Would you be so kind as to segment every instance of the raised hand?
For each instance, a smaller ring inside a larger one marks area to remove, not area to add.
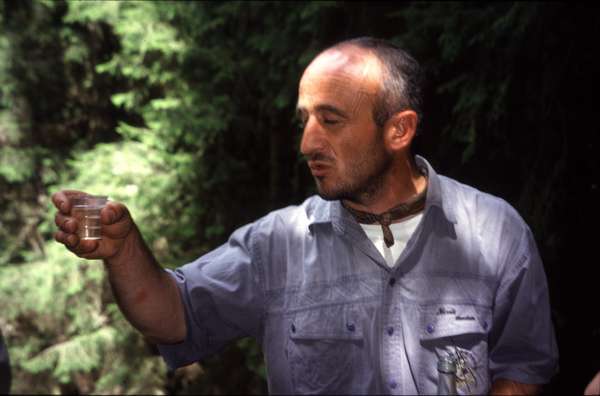
[[[52,201],[58,210],[55,216],[55,220],[58,230],[55,234],[55,240],[63,244],[77,256],[87,259],[112,259],[122,252],[130,235],[136,227],[127,208],[121,203],[109,201],[100,213],[101,233],[103,239],[95,240],[88,240],[80,239],[77,232],[79,226],[77,218],[72,215],[72,197],[85,194],[84,192],[73,190],[64,190],[53,194]]]

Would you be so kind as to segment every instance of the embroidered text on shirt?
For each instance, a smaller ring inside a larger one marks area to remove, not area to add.
[[[438,310],[437,315],[454,314],[456,314],[456,310],[454,308],[440,307]]]

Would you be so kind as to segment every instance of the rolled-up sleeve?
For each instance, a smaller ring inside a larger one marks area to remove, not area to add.
[[[545,273],[534,239],[529,229],[525,227],[522,236],[511,250],[501,283],[497,292],[494,309],[494,326],[490,335],[490,373],[493,380],[502,378],[528,384],[546,384],[556,372],[558,367],[558,353],[550,311],[549,295]]]
[[[252,238],[254,223],[239,229],[233,233],[228,242],[194,261],[175,270],[166,270],[176,281],[184,305],[187,334],[185,341],[175,344],[159,344],[158,349],[168,366],[172,369],[196,362],[220,350],[231,341],[246,336],[252,336],[260,340],[264,313],[264,295],[261,285],[261,276],[257,261],[253,259]]]

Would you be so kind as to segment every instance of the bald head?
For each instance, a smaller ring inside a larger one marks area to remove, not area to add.
[[[386,41],[368,37],[348,40],[337,44],[321,52],[306,69],[304,76],[313,71],[330,71],[343,69],[362,80],[365,94],[374,95],[373,118],[378,126],[382,126],[393,114],[405,110],[410,109],[416,112],[421,120],[421,70],[418,62],[402,49]]]
[[[375,103],[381,91],[383,72],[381,62],[372,54],[365,50],[355,46],[337,46],[324,51],[315,58],[306,69],[300,82],[299,93],[305,97],[310,97],[310,93],[316,89],[325,89],[341,99],[345,99],[346,103],[350,103],[350,110],[354,112],[363,104],[367,104],[371,108]]]
[[[309,65],[305,71],[302,79],[309,78],[315,75],[332,75],[341,74],[353,77],[364,83],[367,93],[372,94],[376,94],[380,91],[383,74],[382,64],[375,56],[365,49],[350,45],[332,47],[318,55]]]

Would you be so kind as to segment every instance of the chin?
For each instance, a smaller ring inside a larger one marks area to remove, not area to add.
[[[337,196],[336,192],[329,188],[323,180],[319,178],[315,178],[315,181],[317,189],[318,194],[322,199],[330,201],[338,199]]]
[[[315,179],[317,188],[318,194],[322,199],[329,201],[339,200],[346,199],[351,199],[348,193],[342,188],[337,187],[329,185],[330,186],[326,185],[323,180]]]
[[[339,197],[335,195],[327,194],[320,191],[318,191],[318,195],[324,200],[329,201],[334,201],[339,199]]]

